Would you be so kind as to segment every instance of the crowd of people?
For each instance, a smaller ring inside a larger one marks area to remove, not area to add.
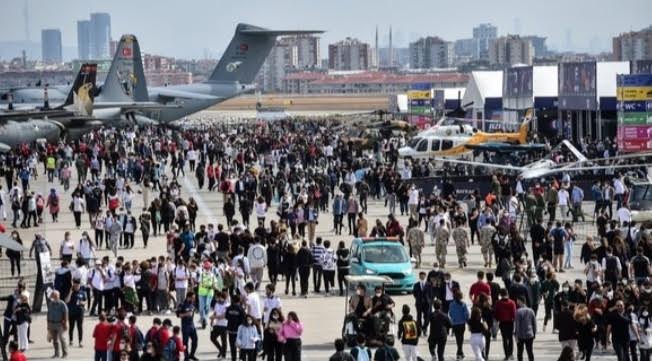
[[[463,346],[467,329],[476,361],[487,360],[492,340],[500,333],[506,360],[513,358],[515,339],[519,361],[524,351],[533,360],[533,342],[539,332],[545,332],[550,320],[560,342],[589,361],[593,353],[615,352],[619,360],[649,360],[652,287],[649,279],[652,244],[647,226],[630,222],[627,216],[627,185],[620,174],[598,181],[591,191],[596,203],[593,217],[583,211],[584,193],[567,174],[537,183],[495,175],[488,194],[473,193],[465,202],[459,202],[450,183],[439,192],[425,195],[411,180],[431,173],[426,164],[398,161],[395,143],[379,139],[369,150],[344,140],[327,120],[207,127],[174,131],[160,128],[96,130],[73,142],[21,147],[4,156],[1,163],[8,191],[0,190],[0,204],[12,205],[13,238],[22,244],[19,227],[38,227],[29,255],[47,251],[60,257],[48,298],[48,338],[53,344],[56,357],[66,357],[77,330],[76,346],[82,347],[85,318],[99,319],[93,331],[95,360],[159,360],[197,359],[197,327],[208,328],[219,358],[255,360],[261,355],[271,360],[301,360],[303,325],[296,312],[284,310],[279,294],[308,298],[311,282],[314,294],[343,295],[350,254],[346,242],[336,242],[316,232],[319,222],[329,223],[329,236],[371,237],[397,238],[416,259],[419,278],[413,289],[414,309],[403,304],[396,336],[406,360],[416,360],[418,339],[425,336],[432,359],[443,360],[447,336],[454,335],[458,360],[464,358]],[[374,356],[364,343],[379,328],[378,313],[394,314],[394,301],[380,288],[370,297],[362,285],[349,301],[350,313],[363,320],[352,340],[336,340],[334,360],[399,360],[393,339],[382,338]],[[19,352],[29,350],[30,298],[22,285],[7,303],[3,344],[13,335]],[[453,269],[469,267],[468,252],[478,241],[485,271],[477,272],[478,282],[465,286],[453,279]],[[72,213],[77,230],[66,232],[63,240],[46,239],[42,224],[58,222],[62,210]],[[137,259],[128,255],[135,246],[147,248],[152,239],[164,239],[166,254]],[[196,190],[221,193],[221,211],[206,206]],[[557,275],[575,267],[585,267],[586,280],[557,280]],[[366,219],[371,201],[385,205],[388,219]],[[577,224],[589,230],[577,264],[573,251],[579,233]],[[20,276],[20,252],[7,251],[13,270]],[[42,195],[33,184],[37,177],[46,175],[49,192]],[[434,263],[421,255],[429,240],[437,259]],[[455,245],[456,265],[447,264],[447,244]],[[156,315],[148,331],[137,319],[143,315]],[[545,314],[542,331],[535,320],[542,302]],[[198,222],[202,213],[210,222]],[[469,288],[467,303],[462,290]]]

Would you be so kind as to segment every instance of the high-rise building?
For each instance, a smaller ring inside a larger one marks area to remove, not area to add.
[[[492,40],[489,45],[489,60],[490,64],[494,65],[511,66],[509,65],[521,64],[532,65],[534,56],[534,48],[530,39],[522,38],[517,35],[510,35],[498,38]]]
[[[472,57],[475,59],[487,59],[488,55],[489,43],[497,37],[497,27],[492,25],[489,23],[485,23],[473,28],[473,34],[474,44]]]
[[[270,51],[257,76],[256,82],[259,89],[265,92],[277,92],[282,91],[283,85],[283,80],[288,72],[298,68],[299,60],[299,48],[293,39],[289,40],[282,38],[277,41],[275,45]]]
[[[41,33],[42,61],[46,63],[62,63],[62,48],[61,31],[58,29],[44,29]]]
[[[525,39],[529,39],[531,42],[534,49],[534,57],[536,57],[540,58],[548,56],[548,49],[546,43],[546,37],[531,35],[533,36],[524,36],[520,38]]]
[[[311,69],[320,67],[320,61],[321,57],[320,50],[320,38],[312,35],[301,35],[297,36],[292,36],[281,38],[281,43],[286,44],[289,46],[296,46],[297,56],[297,62],[296,67],[300,69]]]
[[[345,40],[329,45],[329,69],[340,70],[368,70],[370,63],[370,45],[362,42],[357,39],[347,37]],[[391,60],[391,53],[390,55],[390,62]]]
[[[451,66],[453,61],[453,43],[445,41],[438,37],[428,37],[424,38],[421,38],[415,42],[409,44],[410,53],[410,68],[416,69],[447,68]]]
[[[111,57],[110,51],[111,31],[110,15],[107,13],[90,13],[90,40],[89,44],[90,54],[91,59],[102,59]]]
[[[90,59],[90,34],[91,24],[89,20],[81,20],[77,22],[77,41],[78,55],[79,59],[84,60]]]
[[[652,26],[641,30],[621,34],[613,38],[612,42],[614,59],[620,61],[630,61],[652,59]]]

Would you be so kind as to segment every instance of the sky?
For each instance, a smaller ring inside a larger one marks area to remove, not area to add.
[[[461,2],[434,0],[242,0],[238,1],[204,0],[164,1],[156,0],[0,0],[0,42],[25,40],[24,1],[28,1],[30,40],[40,42],[40,29],[57,27],[62,31],[63,45],[77,47],[76,20],[89,18],[90,12],[107,12],[111,15],[113,39],[119,39],[124,32],[136,35],[144,52],[185,58],[217,57],[226,47],[238,22],[243,22],[275,29],[325,30],[321,42],[323,58],[327,57],[327,44],[352,36],[373,44],[375,29],[378,25],[381,46],[386,45],[390,24],[394,31],[394,44],[404,46],[423,35],[435,35],[450,41],[471,37],[473,27],[481,23],[491,23],[497,26],[499,35],[511,33],[546,36],[549,47],[556,50],[594,51],[611,51],[611,37],[623,32],[640,29],[652,25],[652,0],[468,0]]]

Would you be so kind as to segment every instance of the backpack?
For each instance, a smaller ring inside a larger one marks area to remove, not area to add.
[[[612,255],[613,256],[607,256],[605,263],[605,273],[607,279],[610,280],[618,278],[617,271],[617,259],[616,257]]]
[[[362,346],[356,346],[356,348],[358,351],[356,361],[370,361],[370,358],[366,347]]]
[[[143,351],[145,346],[146,342],[145,338],[142,332],[139,328],[136,328],[134,344],[134,347],[136,351]]]
[[[414,320],[407,320],[403,322],[403,336],[404,340],[409,341],[413,341],[418,339],[417,324]]]
[[[58,196],[54,195],[51,195],[50,198],[50,203],[51,207],[55,208],[58,207],[59,203],[59,199]]]
[[[176,360],[177,356],[177,351],[176,340],[174,336],[169,338],[165,346],[163,347],[162,352],[162,356],[163,360],[168,361],[172,361]]]

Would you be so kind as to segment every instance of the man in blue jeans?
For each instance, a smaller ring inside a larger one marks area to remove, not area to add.
[[[183,344],[186,346],[185,351],[185,359],[194,361],[198,360],[195,356],[198,344],[198,338],[193,318],[194,318],[195,306],[194,308],[195,300],[195,294],[192,292],[188,292],[184,301],[176,310],[178,316],[181,320],[181,325]],[[188,352],[189,338],[192,342],[192,347],[190,352]]]

